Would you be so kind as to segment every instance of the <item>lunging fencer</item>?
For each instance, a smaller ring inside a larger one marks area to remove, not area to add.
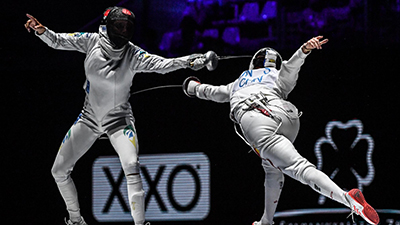
[[[350,208],[353,213],[359,215],[369,223],[375,225],[379,224],[379,217],[376,211],[366,201],[360,190],[354,189],[346,192],[339,187],[325,174],[319,170],[305,158],[300,155],[293,144],[299,130],[299,111],[292,103],[286,100],[289,94],[295,87],[300,69],[312,49],[319,49],[329,41],[321,36],[317,36],[304,43],[287,61],[283,61],[279,53],[271,48],[263,48],[256,52],[251,60],[249,69],[242,72],[236,80],[226,85],[215,86],[208,84],[201,84],[199,79],[195,77],[188,77],[183,84],[183,91],[189,96],[221,103],[230,101],[230,117],[236,123],[235,127],[240,126],[244,139],[261,159],[263,168],[265,172],[265,203],[263,216],[260,221],[256,221],[252,225],[273,225],[273,219],[284,182],[284,174],[310,186],[313,190]]]
[[[128,100],[130,96],[130,89],[134,75],[141,72],[146,73],[154,72],[163,74],[187,67],[197,71],[205,66],[205,58],[203,54],[194,54],[187,56],[175,58],[166,58],[149,53],[130,42],[134,33],[135,17],[132,11],[121,7],[110,7],[105,10],[98,33],[56,33],[44,26],[35,18],[27,13],[29,19],[24,26],[29,32],[32,28],[38,37],[49,46],[55,49],[78,51],[87,55],[84,64],[86,79],[84,86],[86,96],[82,112],[67,133],[61,144],[51,171],[60,192],[65,202],[69,216],[67,224],[85,225],[86,223],[81,215],[76,188],[70,175],[78,159],[87,152],[92,145],[102,134],[106,134],[119,157],[127,182],[128,195],[131,213],[136,225],[142,225],[145,221],[144,192],[140,175],[138,153],[139,149],[136,131],[131,106]]]

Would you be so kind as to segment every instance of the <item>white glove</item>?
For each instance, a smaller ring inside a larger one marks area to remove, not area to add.
[[[189,56],[189,68],[196,71],[202,69],[206,64],[206,58],[204,54],[193,54]]]
[[[186,78],[183,83],[182,87],[185,94],[189,97],[196,97],[196,88],[201,84],[199,79],[196,77],[192,76],[187,78]]]

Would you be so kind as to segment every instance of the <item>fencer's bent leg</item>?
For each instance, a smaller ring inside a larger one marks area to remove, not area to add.
[[[129,202],[131,209],[131,214],[133,218],[136,225],[142,225],[145,220],[145,202],[144,204],[145,193],[143,189],[142,182],[140,175],[140,171],[138,157],[138,144],[136,132],[132,123],[131,125],[124,128],[118,130],[109,136],[111,142],[116,151],[119,156],[121,163],[123,169],[127,180],[127,185]]]
[[[262,164],[265,172],[265,181],[264,186],[265,190],[264,195],[265,193],[264,200],[264,213],[260,221],[262,225],[273,225],[273,219],[279,200],[280,196],[284,183],[284,177],[283,173],[279,170],[275,168],[267,161],[263,160]]]
[[[81,156],[85,154],[92,145],[98,136],[89,128],[83,123],[78,122],[74,124],[68,132],[63,141],[55,160],[51,171],[66,205],[69,215],[71,221],[79,221],[81,218],[77,191],[75,187],[74,183],[70,175],[72,171],[75,164]]]

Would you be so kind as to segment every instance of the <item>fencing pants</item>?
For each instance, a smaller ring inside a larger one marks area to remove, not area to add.
[[[323,195],[339,202],[347,206],[349,206],[345,198],[345,192],[340,188],[324,173],[316,169],[316,167],[298,153],[293,144],[299,130],[299,119],[297,115],[297,110],[289,109],[282,107],[270,107],[273,112],[280,120],[274,119],[254,110],[245,113],[242,117],[240,122],[243,133],[245,137],[262,159],[262,163],[265,173],[265,204],[264,213],[261,221],[262,225],[273,224],[273,218],[284,182],[283,174],[289,175],[288,176],[310,186],[314,190]]]
[[[77,191],[70,175],[76,163],[89,149],[93,144],[103,133],[107,134],[110,141],[115,150],[118,155],[127,180],[129,203],[131,207],[131,214],[136,224],[143,224],[145,211],[144,202],[144,193],[139,169],[138,152],[138,144],[136,132],[130,107],[123,107],[114,111],[107,116],[104,121],[98,122],[94,118],[89,112],[83,112],[67,133],[61,145],[55,160],[51,171],[61,194],[65,202],[71,221],[77,221],[81,218]]]

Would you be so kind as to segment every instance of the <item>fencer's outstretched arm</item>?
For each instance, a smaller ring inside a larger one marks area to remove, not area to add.
[[[88,33],[82,34],[84,33],[57,33],[49,29],[39,22],[36,18],[29,14],[25,15],[30,19],[25,23],[25,27],[29,33],[31,29],[35,31],[36,36],[37,36],[50,47],[55,49],[62,50],[69,50],[83,52],[81,53],[86,53],[90,46],[93,46],[94,42],[97,40],[96,35],[92,35]]]
[[[306,57],[310,54],[311,50],[316,49],[322,49],[322,45],[328,42],[328,39],[321,40],[324,36],[317,36],[312,38],[306,42],[294,53],[290,59],[286,61],[286,60],[282,62],[281,68],[279,72],[279,84],[281,91],[282,96],[285,100],[288,95],[295,87],[300,69],[304,62]]]
[[[182,87],[185,94],[190,97],[195,97],[206,100],[209,100],[220,103],[229,102],[230,100],[230,93],[233,86],[234,82],[230,83],[226,85],[222,85],[216,86],[208,84],[202,84],[198,78],[191,76],[193,77],[188,77],[184,82]]]
[[[135,60],[132,60],[132,67],[135,71],[142,72],[154,72],[164,74],[174,71],[178,69],[182,69],[189,68],[196,71],[201,69],[206,66],[206,59],[203,54],[193,54],[185,56],[174,58],[165,58],[161,56],[150,54],[144,51],[135,51],[134,56]]]
[[[44,33],[46,30],[45,26],[42,25],[36,18],[29,14],[27,14],[25,15],[29,18],[28,20],[25,24],[25,27],[29,33],[31,30],[31,29],[38,33],[39,35]]]

